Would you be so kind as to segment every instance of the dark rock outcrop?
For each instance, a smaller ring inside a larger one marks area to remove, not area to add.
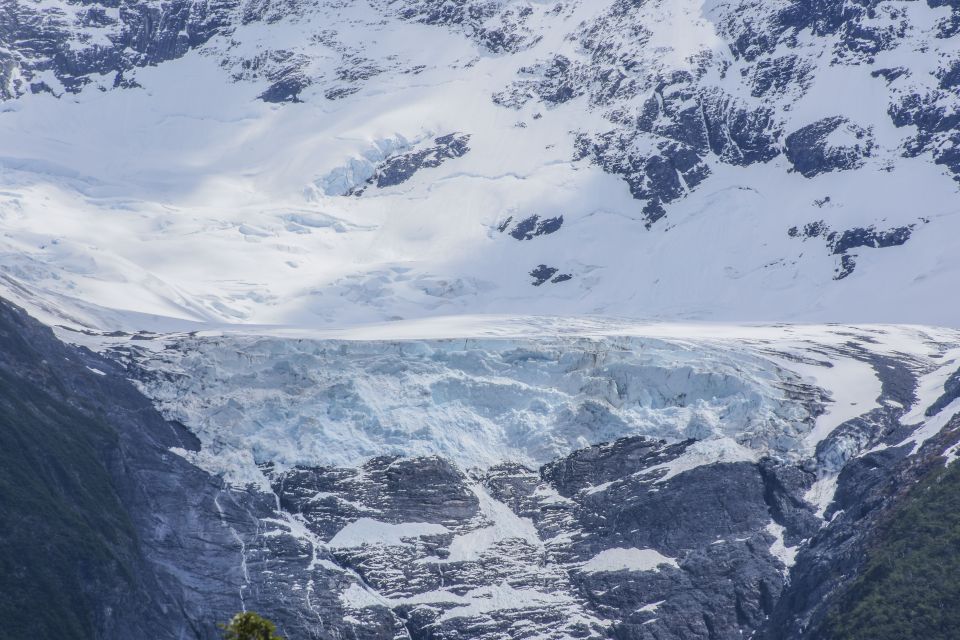
[[[450,160],[462,157],[469,152],[470,135],[452,133],[435,138],[432,146],[386,157],[376,168],[374,174],[361,186],[352,188],[346,195],[361,196],[369,186],[384,188],[398,185],[407,181],[422,169],[436,168]]]
[[[860,248],[886,248],[904,245],[910,238],[917,225],[914,224],[882,230],[875,227],[857,227],[840,231],[831,230],[823,220],[809,223],[800,228],[792,227],[787,231],[790,237],[803,239],[818,238],[824,239],[830,253],[839,257],[840,261],[833,279],[840,280],[850,275],[855,270],[857,254],[851,252]]]
[[[539,287],[548,281],[555,284],[571,280],[573,276],[568,273],[560,273],[559,268],[546,265],[541,263],[528,274],[533,278],[532,284]]]
[[[864,158],[869,157],[873,144],[869,131],[850,123],[843,117],[834,117],[821,120],[806,126],[785,137],[785,154],[795,169],[808,178],[827,172],[853,169],[862,165]],[[831,143],[830,136],[842,132],[843,142]]]
[[[348,572],[311,561],[311,553],[322,554],[294,535],[269,495],[255,490],[235,490],[169,450],[196,451],[199,443],[183,426],[165,421],[133,386],[120,366],[84,350],[68,347],[21,309],[0,301],[0,515],[0,610],[10,637],[206,639],[218,636],[216,625],[246,607],[272,618],[288,638],[392,638],[399,621],[385,609],[372,610],[361,624],[346,623],[338,595],[357,580]]]
[[[547,235],[557,232],[562,226],[564,220],[562,216],[541,219],[540,216],[535,214],[514,223],[511,216],[496,227],[500,233],[508,232],[510,236],[518,240],[530,240],[538,236]]]

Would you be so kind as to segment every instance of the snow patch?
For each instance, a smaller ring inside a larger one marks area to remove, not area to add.
[[[357,584],[352,584],[341,593],[339,597],[344,606],[349,609],[361,609],[375,607],[384,607],[389,605],[389,601],[372,591]]]
[[[346,525],[327,543],[330,548],[355,548],[368,545],[391,546],[401,546],[409,544],[411,540],[422,537],[442,535],[450,533],[448,529],[442,525],[429,523],[405,523],[395,524],[387,523],[368,518],[361,518]]]
[[[838,475],[832,474],[817,480],[811,487],[804,496],[804,500],[810,504],[816,507],[816,516],[823,519],[825,512],[833,500],[837,487]]]
[[[664,474],[657,479],[657,484],[663,483],[680,474],[701,466],[719,463],[756,462],[759,458],[759,453],[755,450],[742,445],[731,438],[722,437],[696,442],[690,446],[678,457],[668,462],[649,467],[637,473],[637,475],[646,475],[662,470],[666,470]]]
[[[477,561],[499,541],[512,539],[521,539],[539,550],[544,547],[531,520],[517,516],[508,506],[493,499],[483,486],[477,484],[471,487],[479,502],[481,522],[490,524],[467,533],[456,536],[449,545],[449,555],[445,562]]]
[[[784,566],[783,572],[785,576],[791,567],[795,564],[795,559],[798,551],[798,547],[787,547],[784,540],[785,527],[773,521],[766,526],[766,530],[774,539],[769,550],[771,555],[778,559]]]
[[[927,419],[909,436],[895,446],[902,446],[913,442],[913,445],[910,454],[916,454],[925,442],[938,435],[943,429],[960,411],[960,398],[954,400],[935,415]]]
[[[614,548],[602,551],[583,564],[579,569],[586,573],[595,573],[621,571],[659,571],[663,565],[678,568],[677,559],[667,557],[652,549],[624,548]]]
[[[637,609],[637,611],[644,612],[654,612],[658,610],[660,606],[666,602],[666,600],[659,601],[647,604]]]
[[[826,405],[826,411],[817,417],[815,428],[805,437],[805,443],[812,452],[817,444],[830,435],[838,426],[879,406],[878,400],[882,392],[881,381],[870,364],[851,357],[847,358],[831,358],[821,365],[784,361],[783,366],[797,373],[829,393],[829,400]]]
[[[957,460],[960,455],[960,442],[950,447],[944,452],[945,462],[945,466],[948,466]]]
[[[944,386],[948,379],[960,366],[960,349],[952,349],[945,353],[941,365],[918,379],[916,392],[917,400],[907,413],[901,417],[901,423],[905,425],[916,425],[926,420],[925,412],[944,392]]]
[[[494,612],[541,607],[553,608],[558,606],[574,604],[573,598],[562,593],[545,593],[529,588],[517,588],[505,582],[499,585],[481,587],[471,590],[464,594],[463,598],[466,604],[451,609],[444,612],[439,620],[448,620],[457,618],[474,617]]]

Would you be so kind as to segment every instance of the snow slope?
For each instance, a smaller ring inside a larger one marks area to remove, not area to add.
[[[959,232],[960,199],[950,151],[957,146],[956,44],[950,7],[903,1],[881,3],[876,11],[831,2],[817,12],[806,3],[670,2],[468,2],[447,6],[425,0],[210,4],[207,11],[144,1],[121,10],[61,2],[11,1],[6,9],[19,20],[0,31],[10,92],[0,107],[0,258],[5,293],[59,322],[109,329],[167,326],[155,316],[197,322],[326,326],[465,313],[611,314],[660,320],[907,322],[956,326],[958,308],[946,294],[958,280],[958,261],[949,239]],[[138,16],[160,10],[165,19],[146,33]],[[439,141],[463,135],[463,147],[451,149]]]

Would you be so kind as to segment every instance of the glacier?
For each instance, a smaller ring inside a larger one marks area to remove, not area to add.
[[[264,612],[288,638],[543,640],[578,638],[816,640],[835,601],[863,567],[873,538],[919,482],[954,464],[960,449],[960,335],[956,297],[960,203],[960,5],[948,0],[6,0],[0,4],[0,302],[0,372],[18,388],[36,388],[117,436],[99,443],[91,468],[103,469],[141,546],[136,600],[93,584],[97,637],[125,639],[153,626],[161,638],[213,638],[216,618],[245,608]],[[53,457],[70,424],[21,411],[46,429],[28,432]],[[164,611],[162,625],[137,616],[140,611]]]
[[[681,456],[663,464],[661,482],[701,465],[772,458],[794,463],[815,458],[823,477],[834,476],[851,457],[870,449],[879,434],[839,438],[824,446],[841,425],[878,413],[916,429],[925,423],[921,411],[936,399],[928,391],[912,401],[887,389],[893,360],[922,386],[940,390],[960,358],[957,331],[899,326],[797,326],[654,325],[545,318],[459,318],[358,327],[326,336],[297,330],[292,335],[250,335],[241,331],[144,335],[59,333],[128,363],[139,387],[169,419],[182,423],[201,438],[202,451],[184,453],[198,465],[238,485],[269,486],[257,465],[269,463],[273,472],[303,466],[355,467],[372,458],[440,456],[468,472],[513,462],[534,468],[584,448],[630,436],[694,443]],[[944,424],[928,428],[935,435]],[[941,412],[944,423],[953,414]]]

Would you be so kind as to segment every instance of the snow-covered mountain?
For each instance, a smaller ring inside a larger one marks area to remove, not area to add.
[[[680,326],[536,319],[486,318],[445,323],[417,321],[337,332],[337,337],[229,332],[149,333],[60,332],[109,356],[94,372],[110,380],[130,378],[174,426],[196,434],[197,444],[170,446],[171,457],[204,471],[245,515],[206,513],[230,533],[215,560],[196,559],[189,545],[182,555],[187,585],[195,572],[221,575],[206,592],[185,590],[189,623],[202,626],[221,609],[223,593],[235,588],[237,604],[270,614],[290,638],[632,638],[828,638],[828,611],[859,575],[878,529],[911,486],[955,460],[960,446],[960,332],[892,326]]]
[[[0,593],[0,617],[37,638],[216,638],[216,624],[242,608],[263,612],[291,639],[460,640],[597,638],[831,640],[837,600],[853,593],[888,522],[960,455],[960,258],[952,238],[960,237],[960,4],[952,0],[0,0],[0,431]]]
[[[957,309],[946,294],[958,280],[958,261],[950,239],[958,234],[960,8],[945,0],[901,1],[494,1],[44,2],[5,0],[0,28],[0,156],[4,286],[13,298],[95,327],[142,329],[145,313],[197,321],[320,325],[467,313],[613,314],[658,319],[914,322],[956,325]]]

